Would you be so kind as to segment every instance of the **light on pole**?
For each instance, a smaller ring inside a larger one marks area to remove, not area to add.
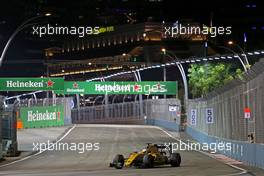
[[[250,65],[246,54],[244,50],[237,44],[231,40],[229,42],[228,40],[228,45],[236,46],[243,54],[244,58],[245,58],[246,66],[249,70],[250,66]],[[246,42],[246,39],[245,40]]]
[[[218,48],[226,49],[227,50],[237,56],[238,56],[238,58],[243,67],[244,71],[247,72],[248,70],[247,66],[246,65],[241,58],[238,53],[237,53],[233,50],[227,47],[223,46],[218,46]],[[232,43],[232,41],[230,41],[228,42]]]
[[[233,45],[234,44],[233,41],[229,40],[231,41],[228,41],[228,45]]]
[[[29,22],[34,21],[36,19],[46,16],[46,17],[51,16],[51,13],[47,13],[43,15],[39,15],[28,19],[19,26],[12,34],[9,38],[2,52],[0,59],[0,67],[2,66],[3,60],[8,49],[12,41],[18,33],[24,29],[24,28],[28,26]]]
[[[184,99],[184,104],[187,105],[188,95],[188,88],[187,77],[183,67],[181,63],[180,62],[176,62],[176,66],[177,66],[181,74],[183,80],[184,86],[184,90],[185,94]],[[168,52],[166,49],[166,53],[170,53],[165,55],[167,56],[174,60],[178,60],[177,56],[173,53],[172,52]],[[173,56],[168,55],[170,54]]]
[[[163,80],[164,82],[167,81],[166,72],[166,68],[164,65],[163,70]],[[165,62],[164,54],[165,55],[166,54],[166,50],[167,49],[163,48],[161,50],[163,54],[162,62],[166,63]],[[167,98],[165,93],[164,95],[164,99],[166,99]]]
[[[166,50],[167,49],[163,48],[160,50],[164,53],[162,54],[166,54]]]
[[[46,17],[53,15],[50,13],[45,13],[44,16],[48,16]]]
[[[243,45],[244,51],[246,51],[247,37],[246,33],[243,34],[244,47]]]

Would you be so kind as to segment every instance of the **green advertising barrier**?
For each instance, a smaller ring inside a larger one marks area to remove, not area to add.
[[[45,127],[60,126],[64,125],[64,107],[61,105],[57,105],[59,106],[49,106],[41,107],[43,106],[27,107],[21,107],[20,110],[20,120],[21,118],[23,128],[36,128]]]
[[[64,92],[62,91],[55,91],[55,93],[60,94],[114,94],[147,94],[145,95],[154,94],[158,95],[160,94],[165,95],[163,94],[170,95],[176,95],[177,93],[177,82],[175,81],[159,82],[143,81],[141,82],[64,82]]]
[[[33,91],[44,90],[48,91],[55,90],[63,90],[64,84],[64,79],[62,78],[0,78],[0,91]]]
[[[177,88],[177,82],[175,81],[160,82],[154,81],[130,82],[84,82],[86,81],[78,82],[64,81],[64,78],[0,78],[0,91],[53,91],[58,94],[92,94],[96,95],[101,94],[147,94],[145,95],[153,94],[160,95],[158,94],[167,95],[176,95],[178,91]]]

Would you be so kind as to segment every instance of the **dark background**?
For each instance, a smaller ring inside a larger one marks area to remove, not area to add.
[[[13,31],[23,22],[29,18],[47,12],[52,13],[52,17],[48,18],[38,19],[36,22],[41,24],[54,23],[61,25],[84,25],[88,26],[99,25],[112,25],[127,24],[127,18],[125,14],[131,13],[131,17],[137,21],[135,23],[150,21],[160,22],[165,21],[174,22],[178,20],[189,20],[209,25],[211,20],[214,26],[232,26],[232,35],[217,37],[216,41],[221,45],[228,40],[231,39],[242,45],[243,41],[243,34],[247,33],[247,50],[255,50],[264,48],[263,40],[264,34],[264,10],[263,5],[255,1],[249,0],[245,0],[237,2],[233,1],[185,1],[163,0],[96,0],[77,0],[73,1],[51,0],[5,0],[1,1],[0,12],[0,47],[1,51]],[[4,60],[4,63],[0,70],[0,76],[41,76],[45,72],[45,68],[43,64],[45,59],[43,50],[50,47],[61,46],[62,37],[47,36],[39,38],[31,34],[32,29],[29,27],[18,34],[11,45]]]

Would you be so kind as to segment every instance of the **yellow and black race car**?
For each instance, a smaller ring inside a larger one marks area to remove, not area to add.
[[[132,152],[126,160],[123,155],[119,154],[115,156],[113,160],[110,164],[110,167],[114,167],[117,169],[121,169],[125,166],[126,167],[131,167],[133,166],[141,168],[151,168],[158,165],[164,165],[169,164],[173,167],[179,167],[181,163],[181,157],[179,153],[171,153],[171,150],[167,149],[171,147],[163,145],[152,144],[148,143],[146,148],[145,148],[139,152]]]

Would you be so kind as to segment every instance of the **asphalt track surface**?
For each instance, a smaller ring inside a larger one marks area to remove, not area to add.
[[[61,150],[53,151],[45,151],[31,156],[26,159],[0,167],[0,175],[17,176],[42,176],[46,175],[55,176],[68,176],[72,175],[91,176],[157,176],[193,176],[207,176],[239,175],[240,171],[225,164],[196,151],[189,151],[181,152],[182,160],[181,167],[173,168],[169,166],[165,166],[148,169],[126,168],[119,170],[113,168],[109,168],[109,164],[115,155],[119,153],[127,156],[132,151],[139,150],[143,148],[148,142],[153,143],[177,142],[177,140],[168,135],[165,131],[157,127],[133,125],[77,125],[65,134],[61,140],[58,141],[61,143],[100,143],[100,149],[97,151],[87,151],[81,154],[76,151],[65,151]]]

